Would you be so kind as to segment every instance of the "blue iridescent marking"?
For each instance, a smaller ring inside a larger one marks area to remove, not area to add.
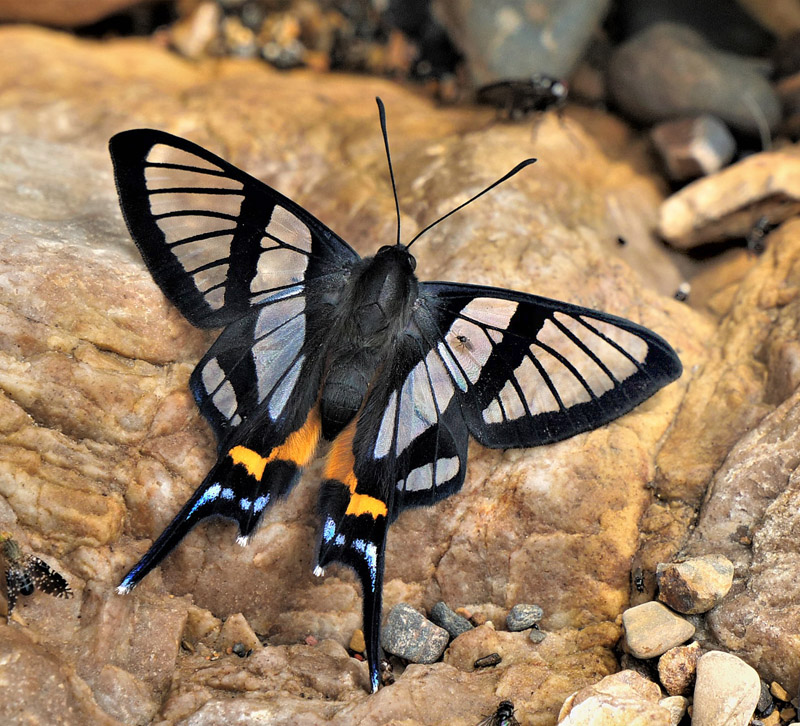
[[[377,548],[373,543],[369,543],[361,539],[355,539],[352,544],[353,548],[355,549],[363,555],[369,569],[372,582],[372,589],[375,590],[376,584],[376,574]]]
[[[265,508],[269,502],[269,494],[258,497],[255,501],[253,506],[254,512],[258,513],[265,509]]]
[[[329,542],[333,537],[335,533],[335,522],[331,517],[327,517],[324,525],[323,532],[323,538],[325,542]]]
[[[221,494],[222,498],[227,499],[225,500],[230,500],[234,498],[234,493],[233,489],[227,487],[222,490]]]
[[[252,503],[250,499],[246,498],[241,498],[239,503],[240,507],[242,510],[246,510],[250,508],[251,503]]]
[[[187,519],[191,518],[199,508],[215,500],[220,495],[221,487],[220,483],[215,483],[206,489],[190,511],[186,518]]]
[[[338,534],[334,542],[338,546],[343,546],[345,542],[345,536],[342,534]]]

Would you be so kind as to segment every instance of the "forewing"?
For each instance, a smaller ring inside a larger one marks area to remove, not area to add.
[[[299,291],[307,280],[338,274],[358,259],[357,254],[341,239],[309,213],[273,189],[196,144],[161,131],[142,129],[120,132],[109,141],[121,207],[130,232],[157,284],[189,321],[199,327],[223,327],[244,314],[248,309],[275,295]]]
[[[363,625],[372,690],[376,690],[379,684],[380,630],[385,539],[388,526],[404,507],[431,504],[459,489],[465,478],[468,432],[450,381],[427,363],[421,338],[412,324],[404,335],[357,418],[335,440],[327,457],[320,497],[320,510],[323,520],[318,559],[319,569],[336,560],[355,569],[362,585],[363,601]]]
[[[71,598],[73,593],[69,585],[63,576],[38,557],[32,556],[29,561],[27,569],[39,590],[59,598]]]
[[[496,448],[527,447],[555,442],[603,425],[623,415],[680,375],[683,368],[676,353],[663,339],[651,331],[628,320],[578,306],[531,295],[487,287],[436,282],[420,285],[421,305],[414,315],[422,332],[437,331],[426,343],[444,366],[460,400],[470,433],[483,445]]]

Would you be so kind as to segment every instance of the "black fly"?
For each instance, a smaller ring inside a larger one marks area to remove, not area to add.
[[[519,722],[514,715],[514,704],[510,701],[504,699],[498,706],[495,712],[478,723],[477,726],[519,726]]]
[[[477,104],[493,106],[504,113],[509,120],[518,120],[530,114],[554,109],[559,110],[563,108],[568,96],[568,88],[565,82],[542,74],[535,74],[527,79],[505,80],[485,85],[476,91],[476,100]]]

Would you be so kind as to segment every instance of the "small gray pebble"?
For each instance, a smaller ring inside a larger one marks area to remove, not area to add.
[[[390,612],[382,632],[381,642],[385,651],[414,663],[433,663],[439,659],[447,646],[450,638],[447,631],[437,626],[407,604],[399,603]]]
[[[533,628],[530,633],[530,639],[533,643],[537,644],[542,642],[548,635],[544,632],[535,628]]]
[[[506,624],[509,631],[521,631],[532,627],[542,619],[543,615],[543,611],[539,606],[530,604],[518,604],[513,607],[506,618]]]
[[[455,638],[467,631],[473,629],[473,625],[465,618],[456,613],[443,602],[440,601],[435,604],[430,613],[430,618],[433,623],[447,630],[451,638]]]

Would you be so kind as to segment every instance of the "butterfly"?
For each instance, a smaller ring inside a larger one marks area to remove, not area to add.
[[[519,726],[519,722],[514,715],[515,709],[512,701],[504,700],[498,706],[495,712],[479,722],[476,726]]]
[[[224,329],[190,375],[190,387],[199,409],[217,435],[218,460],[193,495],[117,588],[127,594],[200,521],[215,514],[238,522],[238,543],[245,545],[266,509],[292,489],[322,441],[328,442],[318,503],[321,528],[314,573],[337,561],[354,569],[362,586],[364,631],[371,691],[379,688],[380,630],[385,541],[389,526],[405,508],[430,505],[458,491],[464,482],[469,436],[492,448],[527,447],[555,442],[605,424],[630,410],[682,373],[678,356],[662,338],[635,323],[597,311],[510,290],[448,282],[419,282],[409,246],[428,229],[532,163],[530,159],[420,232],[407,246],[400,243],[399,206],[389,150],[384,107],[377,99],[398,218],[397,242],[362,260],[347,243],[307,211],[267,185],[190,141],[153,129],[122,131],[109,141],[122,214],[156,284],[195,327]]]
[[[23,553],[18,543],[8,533],[0,533],[0,542],[2,542],[2,550],[6,563],[7,605],[7,618],[10,618],[17,601],[18,595],[28,596],[33,594],[36,589],[59,598],[69,599],[74,595],[69,585],[61,574],[55,571],[45,562],[37,557]]]

